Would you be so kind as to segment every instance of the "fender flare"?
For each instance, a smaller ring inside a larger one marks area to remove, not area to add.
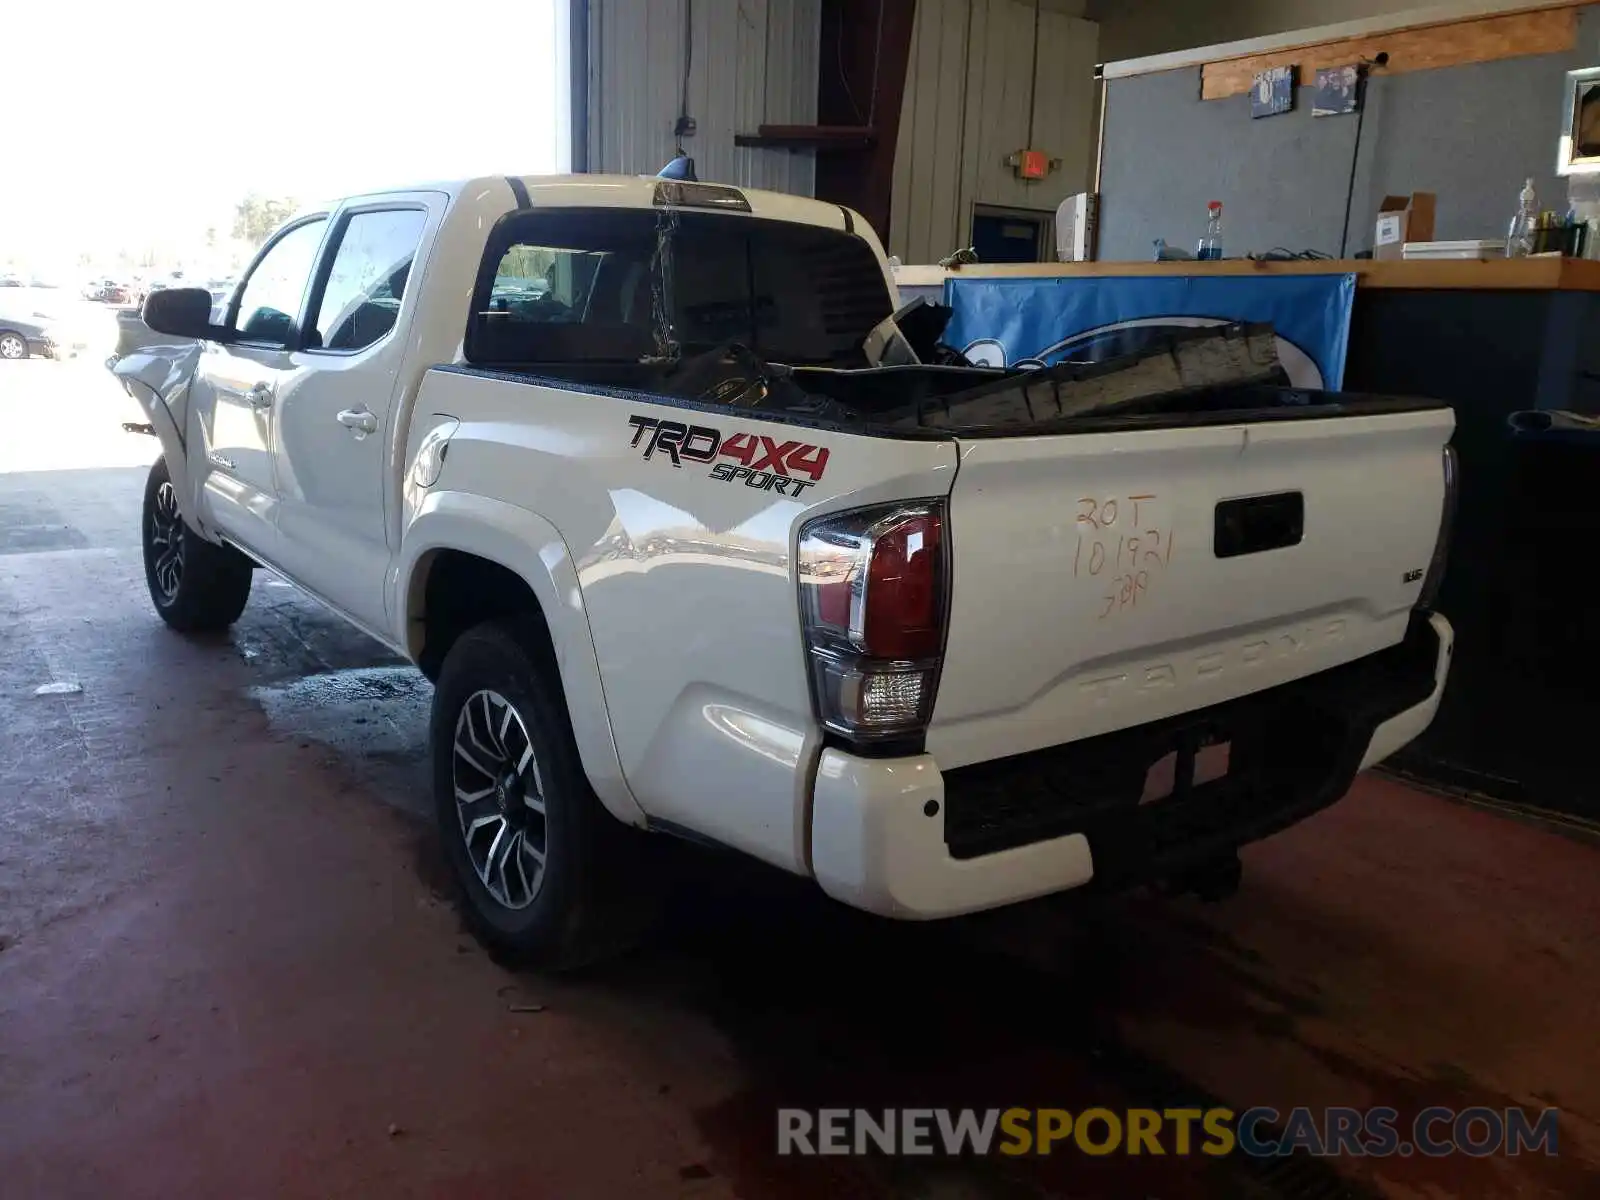
[[[436,552],[448,550],[478,555],[513,572],[526,582],[541,606],[554,646],[561,682],[582,766],[602,804],[619,820],[642,827],[648,821],[625,781],[612,732],[592,636],[574,563],[558,530],[547,520],[530,511],[497,500],[462,492],[433,490],[424,499],[404,533],[397,567],[390,583],[390,609],[398,639],[415,661],[421,645],[412,624],[423,602],[423,568]]]
[[[190,526],[209,539],[216,540],[208,524],[204,519],[198,493],[198,480],[190,471],[184,433],[174,416],[174,408],[186,415],[188,411],[187,397],[200,347],[163,347],[164,353],[147,350],[136,351],[108,365],[127,393],[147,415],[161,447],[168,474],[178,498],[180,511]]]
[[[169,477],[179,500],[182,514],[191,525],[195,524],[196,505],[189,475],[185,445],[169,410],[156,393],[140,380],[124,380],[124,388],[140,406],[146,414],[161,446]]]

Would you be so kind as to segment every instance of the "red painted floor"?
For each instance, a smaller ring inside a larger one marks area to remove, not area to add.
[[[62,450],[26,397],[56,392],[86,424],[126,419],[88,369],[29,362],[0,382],[0,419],[12,433],[0,469],[0,1197],[951,1197],[1600,1196],[1600,850],[1591,842],[1368,777],[1333,810],[1248,852],[1242,893],[1221,906],[1137,896],[1096,903],[1052,902],[968,922],[917,928],[859,918],[782,879],[687,856],[693,881],[640,953],[585,980],[556,981],[499,969],[459,929],[422,814],[426,684],[265,576],[233,637],[201,645],[170,635],[147,609],[133,537],[142,469],[102,465],[139,454],[118,441],[72,468],[20,474],[30,444]],[[776,1105],[1156,1105],[1210,1097],[1232,1105],[1555,1106],[1562,1110],[1559,1158],[1344,1160],[1299,1179],[1201,1160],[778,1161],[773,1152]],[[35,696],[52,681],[82,690]]]

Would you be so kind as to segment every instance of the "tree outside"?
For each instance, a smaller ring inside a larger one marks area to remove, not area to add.
[[[297,208],[296,200],[284,198],[268,198],[251,191],[236,206],[232,233],[234,238],[254,248],[259,248],[275,230],[291,217]]]
[[[502,277],[547,281],[555,260],[555,252],[547,248],[524,245],[515,245],[506,253],[496,273]]]

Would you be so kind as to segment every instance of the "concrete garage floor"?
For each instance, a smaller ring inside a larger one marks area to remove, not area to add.
[[[1600,850],[1591,842],[1368,777],[1337,808],[1248,852],[1242,893],[1222,906],[1135,896],[1089,904],[1061,901],[939,927],[898,926],[860,917],[767,873],[686,857],[698,880],[645,950],[588,979],[564,982],[501,970],[460,931],[423,814],[426,683],[265,575],[232,638],[189,643],[161,627],[145,598],[135,534],[142,479],[154,444],[116,430],[135,414],[97,366],[29,362],[0,369],[0,1188],[6,1197],[805,1197],[1578,1196],[1599,1194]],[[1250,1105],[1559,1106],[1560,1158],[1246,1162],[1185,1159],[778,1161],[773,1153],[775,1105]]]

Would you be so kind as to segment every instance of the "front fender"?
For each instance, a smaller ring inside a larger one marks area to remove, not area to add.
[[[562,685],[582,765],[593,788],[609,812],[626,823],[642,826],[647,822],[623,776],[603,692],[596,654],[574,564],[559,532],[548,520],[521,508],[481,496],[445,490],[427,493],[403,534],[398,564],[390,581],[390,613],[395,615],[398,639],[415,660],[421,648],[421,631],[414,627],[424,599],[423,569],[435,551],[453,550],[480,556],[513,571],[528,584],[541,605],[554,645]]]
[[[116,360],[110,367],[126,391],[147,415],[163,450],[168,473],[178,497],[182,512],[189,524],[204,531],[195,490],[198,481],[192,477],[187,457],[185,432],[191,383],[203,349],[197,344],[152,346],[138,350]]]

